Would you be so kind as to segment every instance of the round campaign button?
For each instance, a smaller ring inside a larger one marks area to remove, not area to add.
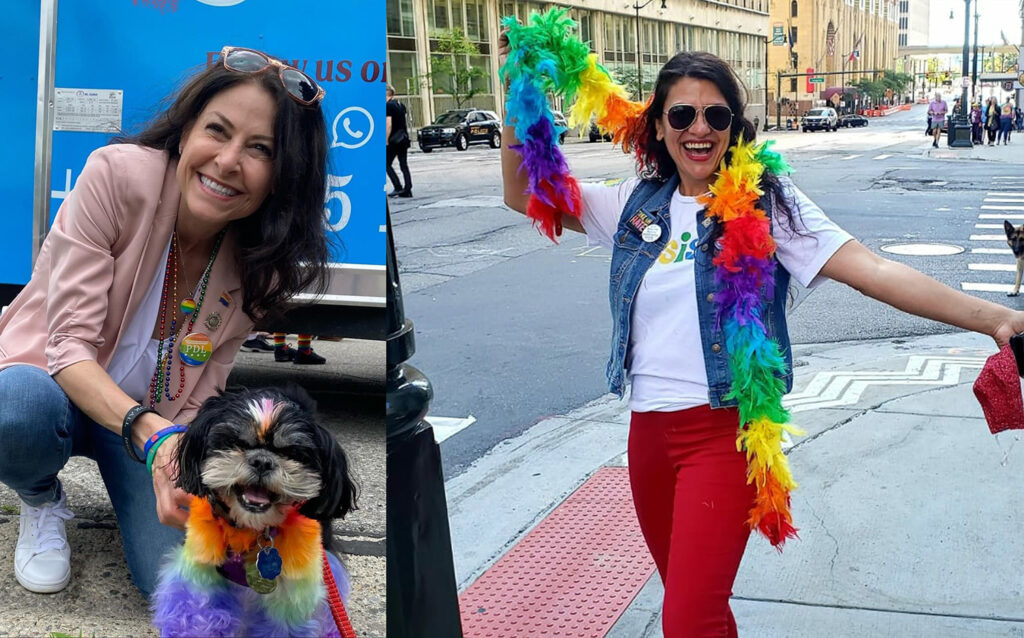
[[[642,239],[646,242],[650,243],[659,239],[662,233],[662,228],[657,223],[647,226],[642,233]]]
[[[185,314],[188,315],[195,312],[197,304],[192,298],[186,298],[181,302],[180,307],[181,311]]]
[[[192,333],[184,337],[179,347],[180,360],[187,365],[194,366],[199,366],[204,364],[212,355],[212,343],[209,337],[202,333]]]

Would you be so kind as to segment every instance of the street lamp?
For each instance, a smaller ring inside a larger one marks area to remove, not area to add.
[[[973,146],[967,106],[968,92],[968,87],[965,81],[969,79],[969,55],[970,33],[970,0],[964,0],[965,12],[965,27],[962,57],[962,93],[960,101],[960,111],[958,116],[950,119],[950,124],[947,130],[947,142],[950,147],[969,148]],[[951,19],[954,14],[951,10]]]
[[[650,4],[654,0],[647,0],[641,4],[637,1],[632,5],[636,13],[636,63],[639,101],[643,103],[643,78],[641,62],[641,41],[640,18],[640,10]],[[667,9],[666,0],[661,0],[661,9]]]

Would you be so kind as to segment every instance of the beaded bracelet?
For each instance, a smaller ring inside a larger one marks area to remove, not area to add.
[[[159,447],[174,434],[182,433],[187,430],[187,426],[181,425],[172,425],[157,432],[148,439],[145,445],[146,464],[148,472],[152,475],[153,471],[152,467]]]

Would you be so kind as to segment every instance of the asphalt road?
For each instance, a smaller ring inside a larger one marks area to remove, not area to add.
[[[442,442],[446,476],[454,476],[489,449],[546,416],[564,413],[606,393],[604,370],[610,336],[607,284],[608,252],[587,247],[585,237],[569,233],[555,246],[539,235],[521,216],[505,208],[501,203],[499,151],[474,146],[469,151],[440,150],[428,155],[415,152],[410,156],[415,198],[389,200],[407,316],[415,323],[417,352],[411,362],[426,374],[436,390],[430,416],[461,419],[472,416],[476,421]],[[996,177],[1019,174],[1019,167],[998,162],[929,159],[930,140],[924,133],[924,105],[871,123],[869,127],[835,132],[782,132],[769,134],[795,170],[793,181],[836,222],[874,251],[893,243],[939,242],[966,249],[951,256],[885,256],[908,264],[957,289],[965,282],[1012,282],[1012,273],[968,270],[973,261],[1007,262],[1008,257],[971,254],[972,235],[1002,232],[976,229],[981,206]],[[955,329],[900,313],[839,284],[830,283],[809,294],[797,289],[790,313],[790,332],[794,343],[818,343],[935,334]],[[574,175],[586,182],[633,175],[632,160],[609,144],[570,140],[564,148]],[[974,292],[999,303],[1020,303],[999,292]]]

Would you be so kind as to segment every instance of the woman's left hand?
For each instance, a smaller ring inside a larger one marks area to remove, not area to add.
[[[162,524],[184,530],[188,515],[188,508],[191,498],[185,491],[176,486],[175,478],[178,474],[177,467],[174,461],[176,448],[181,438],[181,434],[176,434],[158,448],[153,464],[153,487],[156,498],[158,519]]]
[[[993,337],[1000,349],[1006,346],[1009,342],[1010,337],[1016,334],[1024,333],[1024,312],[1011,310],[1008,309],[1007,316],[1005,320],[999,323],[991,336]]]

